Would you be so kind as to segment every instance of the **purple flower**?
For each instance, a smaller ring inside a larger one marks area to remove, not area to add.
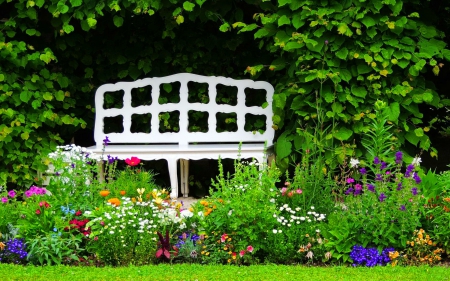
[[[414,194],[414,196],[418,194],[418,190],[417,187],[413,187],[411,190],[413,196]]]
[[[382,202],[388,197],[383,193],[381,193],[379,197],[379,201]]]
[[[14,198],[16,196],[16,192],[13,190],[12,190],[8,192],[8,196],[12,198]]]
[[[330,43],[328,42],[330,41],[326,40],[324,41],[325,45],[328,45]]]
[[[386,162],[382,162],[381,165],[380,169],[383,170],[386,168],[387,168],[387,163]]]
[[[413,174],[413,178],[417,184],[420,184],[421,183],[421,179],[418,174],[414,172]]]
[[[354,191],[354,189],[350,187],[350,189],[349,187],[345,193],[347,195],[349,195],[353,193]]]
[[[29,190],[26,190],[28,191],[24,191],[26,192],[24,193],[26,197],[30,197],[34,194]]]
[[[395,163],[397,164],[401,164],[402,162],[403,153],[401,151],[397,151],[399,152],[396,152],[395,157]]]
[[[75,168],[75,164],[73,163],[71,163],[71,167],[74,168]]]
[[[406,209],[405,205],[401,205],[401,208],[400,206],[399,210],[403,211],[407,210]]]
[[[8,202],[8,198],[6,197],[2,197],[1,199],[2,203],[7,203]]]
[[[379,158],[379,157],[376,156],[374,159],[374,164],[380,164],[381,162]]]
[[[376,174],[375,181],[382,181],[383,179],[381,174]]]
[[[352,178],[349,178],[347,179],[347,183],[351,184],[349,183],[353,183],[356,181]]]
[[[363,175],[367,174],[367,170],[364,168],[362,168],[359,170],[362,175]]]
[[[397,191],[399,191],[403,189],[402,183],[400,183],[402,182],[398,183],[397,187]]]
[[[62,173],[59,172],[55,172],[55,175],[58,176]]]
[[[367,189],[372,192],[375,192],[375,186],[372,184],[367,184]]]
[[[409,178],[411,175],[411,173],[414,169],[414,165],[410,164],[411,165],[408,165],[406,170],[405,173],[405,178]]]
[[[103,141],[104,146],[106,146],[111,142],[108,137],[109,136],[105,136],[105,139]]]

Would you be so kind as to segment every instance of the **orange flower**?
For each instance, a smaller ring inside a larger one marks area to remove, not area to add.
[[[134,197],[130,199],[132,200],[131,201],[134,203],[136,203],[136,198]]]
[[[124,196],[126,193],[126,191],[125,190],[121,190],[120,193],[120,195]]]
[[[112,198],[108,200],[108,202],[117,207],[118,206],[119,206],[121,202],[120,201],[118,198]]]
[[[106,190],[102,190],[101,192],[100,190],[100,195],[103,197],[105,197],[109,195],[110,193],[110,191]]]

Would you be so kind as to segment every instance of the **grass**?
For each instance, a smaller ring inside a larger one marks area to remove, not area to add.
[[[317,267],[270,265],[250,266],[246,267],[228,266],[193,265],[185,264],[171,266],[166,264],[140,267],[122,267],[118,268],[108,267],[101,268],[89,267],[47,266],[41,267],[0,264],[1,280],[68,280],[72,281],[81,280],[178,280],[216,280],[256,280],[260,281],[269,280],[353,280],[381,280],[385,281],[390,280],[408,281],[413,280],[431,280],[435,281],[444,280],[450,280],[450,269],[443,267],[430,267],[426,266],[418,267],[376,267],[372,268],[360,267],[356,268],[336,266],[332,267]]]

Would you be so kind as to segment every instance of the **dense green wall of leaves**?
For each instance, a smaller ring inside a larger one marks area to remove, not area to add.
[[[276,148],[279,166],[286,167],[290,156],[304,144],[302,131],[308,131],[318,120],[324,124],[334,123],[336,127],[323,138],[328,141],[349,142],[368,130],[375,100],[388,101],[387,112],[400,142],[413,144],[425,149],[431,148],[418,104],[426,103],[439,108],[444,102],[423,75],[426,71],[438,74],[443,60],[450,59],[450,53],[442,39],[444,35],[419,14],[428,7],[426,2],[411,0],[377,0],[313,1],[291,0],[268,1],[260,0],[170,0],[126,1],[60,0],[14,1],[0,0],[0,156],[3,160],[0,166],[0,185],[4,182],[28,184],[34,180],[34,171],[43,167],[42,160],[35,156],[51,152],[59,142],[68,142],[77,131],[83,128],[92,129],[94,114],[94,90],[101,84],[183,72],[239,78],[250,77],[271,82],[277,88],[274,100],[274,124],[279,136]]]

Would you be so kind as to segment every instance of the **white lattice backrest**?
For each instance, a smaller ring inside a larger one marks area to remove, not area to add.
[[[271,84],[262,81],[244,80],[236,80],[224,77],[203,76],[187,73],[181,73],[165,77],[147,78],[131,82],[120,82],[113,84],[104,84],[97,89],[95,98],[96,110],[95,130],[94,135],[97,145],[101,144],[107,134],[111,143],[177,143],[181,147],[185,147],[190,143],[200,143],[205,142],[212,143],[267,142],[268,147],[273,144],[274,132],[272,125],[272,100],[274,89]],[[208,132],[188,132],[188,114],[189,110],[208,112]],[[208,87],[209,103],[188,103],[188,82],[207,83]],[[159,104],[158,100],[160,95],[160,85],[175,82],[180,82],[180,103],[173,103]],[[179,132],[159,132],[159,113],[179,111]],[[218,84],[237,87],[237,105],[220,104],[216,103],[217,88]],[[216,128],[217,122],[216,113],[236,113],[237,132],[217,132]],[[146,114],[151,113],[151,131],[147,133],[134,133],[130,132],[132,114]],[[245,114],[262,115],[266,116],[266,129],[264,133],[244,131]],[[245,106],[245,88],[265,90],[267,106],[263,108],[258,106]],[[141,88],[151,86],[151,92],[152,104],[132,107],[132,97],[131,92],[133,88]],[[123,115],[123,132],[104,134],[104,117],[115,117]],[[104,109],[104,97],[106,92],[115,92],[123,90],[123,107]]]

